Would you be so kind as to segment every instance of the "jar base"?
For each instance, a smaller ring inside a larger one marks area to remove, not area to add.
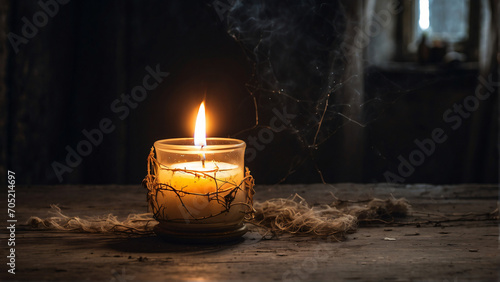
[[[238,240],[248,231],[247,227],[244,223],[234,226],[229,229],[215,230],[210,231],[210,230],[197,229],[185,230],[173,230],[167,227],[160,223],[154,227],[154,233],[161,238],[166,241],[172,242],[195,243],[203,244],[212,243],[219,243]]]

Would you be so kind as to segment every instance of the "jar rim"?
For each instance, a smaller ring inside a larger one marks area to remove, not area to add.
[[[207,146],[204,146],[202,150],[199,146],[194,146],[194,138],[173,138],[157,140],[154,144],[155,150],[166,151],[182,151],[197,152],[201,151],[205,152],[214,151],[230,150],[234,150],[242,148],[244,149],[246,145],[244,141],[238,139],[228,138],[210,137],[206,138],[207,142]]]

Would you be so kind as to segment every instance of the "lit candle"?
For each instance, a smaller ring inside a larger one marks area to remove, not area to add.
[[[196,230],[206,232],[212,232],[219,230],[234,230],[238,229],[241,234],[247,231],[242,223],[245,213],[252,210],[251,205],[251,196],[249,192],[252,188],[245,184],[244,161],[245,143],[241,140],[225,138],[206,138],[206,128],[204,103],[202,103],[199,110],[195,128],[194,138],[180,138],[155,141],[155,147],[157,158],[156,180],[158,189],[154,191],[149,191],[150,206],[161,226],[161,233],[169,233],[190,230]]]

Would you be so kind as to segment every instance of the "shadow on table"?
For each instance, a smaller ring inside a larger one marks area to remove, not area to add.
[[[247,239],[243,238],[239,238],[235,241],[219,243],[209,244],[184,243],[180,242],[169,242],[164,240],[159,237],[153,235],[153,236],[134,238],[128,238],[108,243],[108,246],[112,249],[122,252],[137,253],[201,253],[199,254],[213,253],[233,248],[236,246],[243,244],[250,244],[257,241],[253,238]]]

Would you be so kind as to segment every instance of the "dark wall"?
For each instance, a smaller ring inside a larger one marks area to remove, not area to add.
[[[390,95],[385,99],[394,101],[390,106],[384,105],[384,114],[378,117],[376,122],[366,128],[369,143],[376,150],[368,150],[366,166],[367,176],[376,179],[379,175],[390,172],[404,178],[405,182],[412,183],[425,181],[432,183],[478,182],[496,182],[498,167],[497,139],[498,125],[498,92],[489,92],[481,86],[480,93],[484,100],[476,99],[474,95],[480,76],[476,64],[463,65],[459,68],[449,69],[437,66],[424,66],[403,63],[391,68],[371,67],[366,73],[366,95],[368,99]],[[405,171],[402,176],[400,169]]]
[[[72,1],[59,7],[59,12],[25,44],[20,44],[18,54],[10,47],[7,83],[9,97],[8,112],[8,167],[19,172],[26,183],[59,183],[51,163],[55,161],[70,168],[72,172],[62,173],[64,182],[81,183],[139,183],[145,173],[146,156],[155,140],[172,137],[192,136],[192,117],[206,93],[208,110],[213,125],[208,132],[214,136],[226,136],[243,126],[252,125],[252,113],[245,115],[252,105],[245,105],[246,92],[244,86],[249,72],[246,59],[239,47],[226,33],[215,12],[205,2],[167,1]],[[102,143],[92,146],[92,152],[80,161],[72,157],[74,168],[67,164],[68,146],[76,151],[80,141],[87,139],[81,131],[97,129],[102,119],[111,119],[114,131],[103,135]],[[130,106],[120,98],[123,93],[129,97],[134,86],[142,85],[148,67],[170,73],[157,87],[147,92],[147,98],[139,102],[132,100]],[[42,8],[35,1],[11,1],[9,12],[10,23],[9,30],[22,36],[23,17],[30,19]],[[116,99],[115,109],[110,109]],[[241,122],[222,122],[230,120]]]
[[[43,8],[35,1],[5,1],[1,3],[2,35],[0,39],[0,88],[1,170],[14,170],[23,184],[89,183],[140,183],[146,172],[146,157],[154,141],[165,138],[192,136],[197,105],[206,97],[209,136],[234,137],[247,141],[272,128],[270,121],[280,112],[288,111],[293,118],[283,131],[275,131],[264,146],[249,145],[257,154],[247,163],[259,183],[275,183],[281,180],[292,183],[315,182],[361,182],[386,181],[385,171],[397,172],[400,155],[407,157],[415,148],[414,140],[428,138],[434,128],[446,126],[442,121],[443,112],[473,93],[478,83],[479,70],[436,70],[415,72],[365,67],[362,51],[345,55],[340,43],[355,37],[356,26],[363,24],[366,6],[360,1],[338,1],[324,5],[319,1],[289,2],[278,10],[259,2],[268,20],[291,11],[299,13],[308,7],[309,16],[288,17],[297,27],[285,25],[278,41],[263,42],[258,51],[267,50],[254,57],[250,42],[241,37],[241,30],[227,33],[245,9],[229,16],[228,1],[74,1],[57,3],[57,11],[35,30],[26,29],[26,21],[32,23]],[[454,183],[467,182],[498,182],[497,126],[497,86],[492,95],[458,130],[447,131],[449,140],[436,148],[436,153],[426,159],[405,182]],[[125,100],[150,72],[148,68],[162,72],[158,85],[142,96],[141,101]],[[279,93],[278,85],[266,81],[266,72],[299,85],[285,84],[285,93]],[[290,45],[286,40],[300,41],[302,35],[317,39],[318,45]],[[314,62],[326,70],[311,78],[304,75],[316,71],[307,64]],[[266,27],[251,29],[256,39],[265,36]],[[67,156],[79,148],[89,154],[81,157]],[[498,82],[498,67],[488,70]],[[259,125],[255,126],[255,103],[258,109]],[[25,38],[12,44],[12,34]],[[92,133],[94,144],[85,136],[84,130]]]

